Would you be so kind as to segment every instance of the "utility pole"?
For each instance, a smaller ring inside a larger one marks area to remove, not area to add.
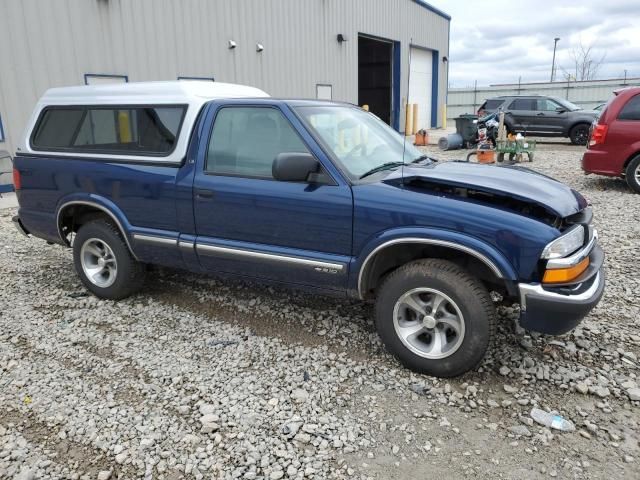
[[[555,67],[556,50],[557,44],[560,39],[561,38],[557,37],[555,38],[554,39],[554,43],[553,56],[551,74],[550,80],[551,84],[554,81]]]

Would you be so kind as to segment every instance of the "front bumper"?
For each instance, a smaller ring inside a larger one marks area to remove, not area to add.
[[[589,253],[590,263],[586,272],[573,284],[551,287],[538,284],[519,283],[521,312],[520,325],[526,329],[552,335],[557,335],[565,333],[576,327],[580,322],[598,303],[602,297],[605,285],[605,273],[602,267],[604,260],[604,254],[601,248],[595,243]]]
[[[20,219],[18,215],[12,217],[12,221],[17,230],[23,235],[28,237],[31,233],[25,228]]]

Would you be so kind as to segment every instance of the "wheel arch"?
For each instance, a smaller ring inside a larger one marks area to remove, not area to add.
[[[130,230],[130,226],[123,213],[110,201],[97,197],[93,197],[89,199],[85,198],[79,198],[67,199],[61,202],[57,208],[56,220],[58,234],[64,245],[70,246],[68,235],[73,232],[77,231],[77,227],[94,218],[103,217],[110,219],[119,231],[133,257],[138,260],[130,242],[128,233]]]
[[[504,257],[486,244],[482,248],[477,240],[468,239],[463,235],[458,235],[457,238],[443,238],[412,236],[393,238],[380,242],[375,247],[368,249],[368,253],[363,258],[357,271],[357,279],[356,288],[359,298],[364,299],[368,298],[386,275],[400,266],[414,260],[422,258],[436,258],[453,259],[469,267],[486,280],[502,285],[509,294],[514,294],[512,286],[517,277],[516,273]]]
[[[636,158],[640,156],[640,150],[637,150],[628,157],[625,161],[622,168],[623,172],[624,174],[629,164]],[[637,147],[640,148],[640,145]]]

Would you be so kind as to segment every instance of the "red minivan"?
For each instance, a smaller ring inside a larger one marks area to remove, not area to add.
[[[585,172],[608,176],[613,176],[625,178],[629,186],[635,191],[640,193],[640,87],[633,87],[616,91],[614,96],[604,108],[597,122],[592,126],[588,146],[582,160],[582,167]]]

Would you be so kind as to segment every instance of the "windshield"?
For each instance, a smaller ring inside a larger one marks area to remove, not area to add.
[[[296,107],[296,111],[307,125],[330,151],[343,169],[351,179],[358,179],[365,176],[377,174],[387,174],[392,170],[401,166],[403,161],[403,137],[373,114],[356,107],[336,105]],[[405,150],[404,163],[409,163],[425,155],[407,141]],[[380,167],[380,171],[370,172]]]
[[[581,108],[569,101],[561,98],[555,97],[553,97],[554,100],[570,111],[582,110],[581,109]]]

